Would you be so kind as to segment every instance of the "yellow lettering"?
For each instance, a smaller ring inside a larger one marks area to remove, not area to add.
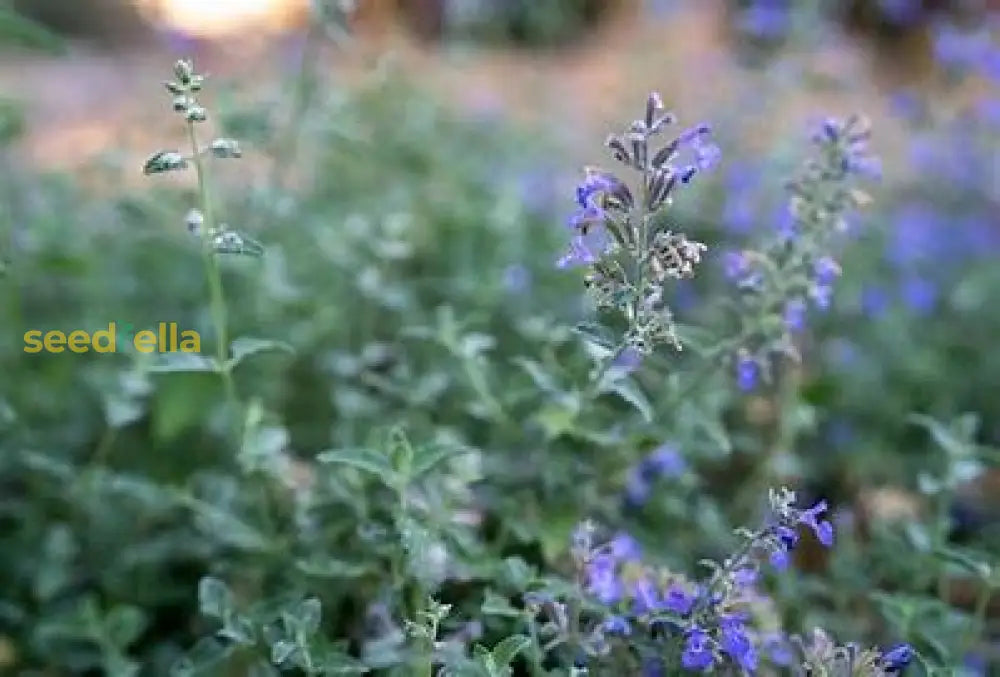
[[[192,353],[200,353],[201,351],[200,335],[195,331],[191,330],[187,330],[181,333],[181,341],[180,348],[181,352]]]
[[[151,353],[155,351],[157,342],[157,336],[152,330],[143,330],[135,334],[134,341],[134,345],[137,351],[144,353]]]
[[[88,333],[82,330],[75,330],[69,334],[68,341],[68,346],[70,351],[76,353],[84,353],[88,351],[91,339]]]
[[[41,341],[42,333],[40,330],[32,330],[25,333],[24,336],[25,346],[24,351],[28,353],[36,353],[41,352],[43,346]]]
[[[116,349],[116,339],[117,335],[115,322],[112,322],[106,331],[101,330],[94,333],[92,339],[93,350],[99,353],[113,353]],[[101,339],[106,340],[106,345],[101,345]]]
[[[63,345],[66,340],[65,334],[59,331],[54,330],[45,335],[44,342],[45,350],[54,353],[61,353],[64,349]]]

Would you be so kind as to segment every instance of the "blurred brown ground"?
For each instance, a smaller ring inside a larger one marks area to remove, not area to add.
[[[473,114],[495,111],[525,124],[542,125],[583,159],[598,155],[604,135],[635,116],[649,89],[657,89],[684,122],[713,118],[713,112],[731,107],[740,94],[752,102],[761,77],[738,67],[727,46],[721,2],[712,1],[660,17],[642,12],[637,1],[627,0],[609,22],[567,49],[546,52],[438,47],[401,30],[386,0],[371,0],[357,24],[358,36],[349,52],[325,49],[321,55],[321,72],[333,83],[359,83],[377,56],[391,52],[409,78]],[[162,38],[109,51],[76,46],[67,57],[0,54],[0,89],[26,102],[31,130],[22,147],[30,161],[42,167],[72,167],[107,150],[121,150],[128,162],[140,163],[149,150],[176,136],[176,121],[167,113],[160,83],[176,55]],[[751,142],[801,126],[813,115],[863,111],[877,120],[885,118],[885,93],[900,83],[922,79],[925,48],[918,39],[901,48],[907,56],[877,54],[868,43],[846,37],[827,51],[803,51],[795,57],[810,79],[835,86],[790,94],[778,101],[761,101],[746,135]],[[243,36],[197,47],[198,62],[217,78],[250,84],[262,94],[295,69],[288,46],[293,37]],[[895,124],[885,124],[879,130],[880,151],[892,145]]]

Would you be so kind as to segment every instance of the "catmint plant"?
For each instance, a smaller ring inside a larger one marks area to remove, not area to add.
[[[627,328],[615,358],[630,348],[641,355],[650,353],[661,342],[681,348],[671,310],[666,301],[670,281],[693,277],[707,246],[671,228],[660,215],[671,205],[678,190],[718,162],[719,150],[710,140],[710,126],[700,123],[663,142],[659,142],[676,117],[665,111],[660,95],[653,93],[648,96],[644,118],[633,122],[624,133],[609,136],[606,144],[615,159],[638,176],[631,184],[598,167],[587,167],[576,192],[577,211],[568,219],[571,238],[569,249],[557,262],[560,267],[583,267],[586,271],[584,283],[599,308],[615,311],[625,320]]]
[[[757,247],[726,253],[723,262],[725,275],[735,286],[739,294],[737,314],[740,325],[737,334],[735,358],[737,382],[742,390],[753,390],[762,376],[769,379],[772,369],[771,356],[778,354],[800,360],[795,338],[805,330],[810,309],[825,311],[831,305],[834,285],[842,270],[836,258],[838,245],[850,228],[848,218],[853,210],[868,203],[870,198],[858,185],[861,181],[879,176],[879,163],[868,151],[869,125],[862,117],[854,115],[843,120],[827,119],[813,135],[814,154],[806,159],[796,176],[788,182],[788,218],[781,221],[772,236]]]
[[[218,137],[205,146],[199,137],[198,130],[208,119],[208,112],[198,99],[207,77],[195,71],[193,63],[188,60],[179,60],[174,64],[173,79],[165,82],[164,86],[172,99],[172,108],[184,121],[190,148],[187,153],[176,150],[159,150],[146,161],[143,170],[146,175],[185,170],[193,166],[197,176],[198,206],[190,210],[185,218],[187,230],[200,241],[210,293],[210,304],[217,344],[217,369],[222,376],[229,401],[234,403],[236,399],[229,358],[230,346],[228,336],[226,304],[221,271],[217,257],[224,254],[259,256],[263,254],[263,246],[249,237],[216,220],[209,167],[209,161],[213,159],[240,159],[242,152],[236,139]]]
[[[593,667],[599,675],[609,665],[632,666],[627,671],[614,673],[647,676],[709,671],[754,674],[766,664],[798,674],[862,675],[872,677],[896,674],[912,661],[915,652],[908,644],[898,644],[884,652],[874,649],[862,652],[853,645],[837,647],[822,630],[814,630],[811,640],[786,635],[776,623],[774,603],[760,587],[764,566],[783,572],[805,529],[826,548],[834,545],[834,528],[826,516],[828,505],[823,499],[806,508],[796,506],[796,494],[786,488],[769,493],[769,515],[759,529],[738,529],[739,546],[721,562],[704,561],[711,573],[700,580],[645,562],[640,545],[629,534],[621,532],[599,545],[596,525],[586,521],[573,533],[571,548],[576,584],[571,590],[537,590],[526,594],[526,608],[537,617],[536,651],[564,653],[574,657],[576,668]]]

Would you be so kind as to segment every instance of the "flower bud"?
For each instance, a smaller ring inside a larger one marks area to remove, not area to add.
[[[182,86],[187,86],[191,84],[192,78],[194,75],[194,70],[192,62],[189,60],[183,59],[177,61],[174,66],[174,73]]]

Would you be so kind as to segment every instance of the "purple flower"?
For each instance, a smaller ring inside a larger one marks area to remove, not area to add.
[[[603,604],[609,605],[617,603],[623,596],[623,585],[617,573],[617,562],[614,557],[608,554],[600,554],[588,563],[586,569],[587,589],[592,594]]]
[[[805,326],[806,311],[807,309],[806,302],[800,298],[793,298],[786,303],[783,316],[785,325],[789,332],[796,333],[801,332]]]
[[[643,660],[641,671],[641,677],[665,677],[666,675],[663,662],[659,658],[651,657]]]
[[[913,648],[904,642],[896,645],[882,655],[882,663],[885,670],[890,671],[900,671],[908,665],[912,660],[915,654]]]
[[[647,501],[651,492],[651,485],[643,475],[640,468],[632,468],[629,473],[626,481],[625,492],[626,503],[633,507],[639,507]]]
[[[900,90],[891,95],[890,102],[891,111],[897,116],[909,122],[913,122],[921,118],[924,112],[923,103],[918,94],[909,90]]]
[[[684,648],[681,659],[682,665],[685,669],[690,670],[704,671],[712,667],[715,659],[711,644],[711,640],[707,632],[696,625],[686,633]]]
[[[618,369],[623,370],[628,373],[632,372],[641,365],[642,356],[634,347],[627,347],[618,354],[613,361],[612,366]]]
[[[889,301],[888,296],[883,288],[879,287],[867,287],[862,290],[861,301],[861,308],[863,313],[869,317],[875,317],[883,313],[889,305]]]
[[[670,444],[662,444],[643,460],[642,465],[647,475],[670,477],[678,477],[687,469],[683,458],[676,447]]]
[[[814,265],[814,273],[816,283],[821,286],[828,286],[833,284],[839,276],[841,272],[840,267],[835,260],[828,256],[825,256],[818,259]]]
[[[687,616],[691,611],[698,597],[697,593],[689,593],[682,585],[674,583],[670,585],[667,590],[664,600],[664,604],[665,608],[682,616]]]
[[[747,357],[741,357],[737,364],[737,381],[739,388],[745,392],[753,391],[757,384],[759,367],[755,361]]]
[[[602,625],[605,632],[612,635],[627,636],[631,634],[631,625],[627,619],[618,615],[611,615],[606,618]]]
[[[531,285],[531,272],[523,265],[515,263],[506,267],[503,272],[503,286],[510,294],[522,294],[528,291]]]
[[[971,70],[982,64],[987,57],[990,47],[991,36],[986,32],[964,33],[952,25],[942,24],[935,28],[933,36],[933,47],[935,57],[939,64],[950,70]]]
[[[922,315],[928,315],[933,311],[937,301],[938,293],[937,286],[929,280],[916,276],[909,276],[902,282],[902,295],[907,306],[916,313]]]
[[[557,261],[557,267],[564,268],[594,264],[600,256],[604,254],[610,244],[610,239],[604,227],[600,225],[593,225],[587,232],[573,237],[570,244],[570,250]]]
[[[599,173],[588,173],[582,182],[576,187],[576,201],[581,209],[600,209],[599,199],[602,194],[609,192],[613,189],[613,185],[608,177]]]
[[[725,254],[723,258],[723,263],[725,275],[731,281],[738,282],[745,278],[750,273],[751,269],[750,263],[746,256],[743,252],[730,251]]]
[[[789,549],[794,548],[798,542],[798,533],[793,528],[782,525],[778,525],[775,530],[776,535],[784,546]]]
[[[885,19],[890,23],[899,26],[911,25],[919,19],[922,13],[922,0],[879,0],[879,6]]]
[[[720,644],[723,651],[728,654],[736,663],[749,672],[753,672],[757,669],[758,659],[756,651],[746,632],[746,628],[740,618],[733,616],[724,616],[721,620],[720,627],[721,631]]]
[[[816,285],[811,291],[811,297],[817,308],[821,310],[827,310],[831,304],[833,294],[833,290],[832,286]]]
[[[790,28],[791,18],[787,2],[780,0],[756,0],[743,11],[738,21],[738,27],[746,33],[760,39],[774,40],[785,35]]]
[[[763,648],[773,663],[778,666],[787,667],[791,666],[795,659],[795,655],[792,646],[785,636],[779,632],[775,632],[767,635],[763,641]]]
[[[750,587],[756,582],[758,575],[756,569],[749,567],[742,567],[734,571],[732,575],[733,582],[737,587],[744,588]]]
[[[787,204],[783,204],[778,209],[774,218],[777,230],[782,239],[788,241],[794,240],[799,235],[799,224],[791,210]]]
[[[756,205],[753,195],[745,193],[735,193],[729,192],[723,208],[722,223],[733,233],[746,233],[752,229],[756,214]]]
[[[816,537],[824,546],[829,547],[833,546],[834,536],[833,525],[828,520],[820,520],[819,516],[826,512],[828,508],[826,500],[820,500],[812,507],[800,513],[799,518],[799,523],[806,525],[813,531]]]
[[[940,253],[940,247],[945,244],[946,226],[941,216],[932,206],[922,203],[909,203],[896,212],[892,220],[892,237],[885,257],[894,265],[901,267],[932,257]]]
[[[640,615],[652,613],[663,608],[663,601],[658,590],[651,580],[644,576],[630,585],[630,594],[634,603],[634,613]]]
[[[769,561],[774,568],[779,571],[783,571],[789,567],[790,559],[788,551],[779,547],[772,551],[769,557]]]
[[[628,562],[633,561],[638,561],[641,557],[641,548],[638,542],[629,534],[624,532],[620,532],[610,541],[610,546],[612,554],[618,561]]]

